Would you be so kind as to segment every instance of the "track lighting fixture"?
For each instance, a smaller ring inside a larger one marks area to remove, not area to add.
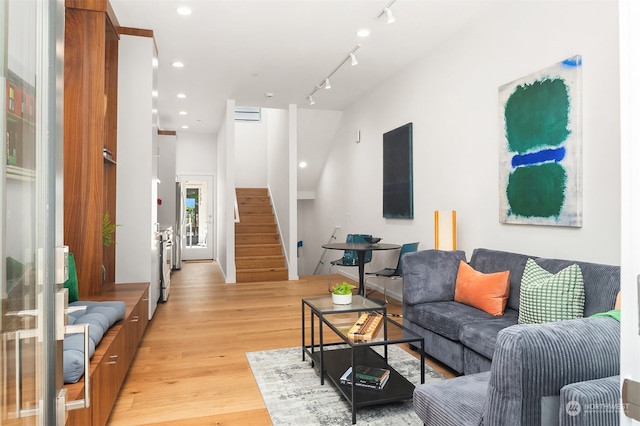
[[[395,2],[397,0],[391,0],[385,7],[382,11],[378,16],[378,19],[385,15],[388,24],[395,22],[395,18],[392,12],[391,7]]]
[[[320,88],[330,89],[332,87],[329,80],[348,60],[351,60],[351,65],[356,65],[358,62],[354,55],[355,51],[359,49],[361,45],[357,44],[348,54],[319,84],[315,85],[314,90],[307,96],[310,105],[316,104],[315,103],[312,97]]]

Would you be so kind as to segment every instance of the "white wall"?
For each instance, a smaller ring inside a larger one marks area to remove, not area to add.
[[[279,109],[263,109],[262,112],[267,123],[267,170],[268,186],[272,200],[273,208],[279,228],[285,257],[292,260],[290,248],[287,243],[290,235],[289,226],[291,218],[289,208],[290,204],[289,195],[289,188],[290,170],[289,163],[290,153],[288,127],[289,123],[287,110]]]
[[[637,118],[640,113],[640,87],[637,83],[637,77],[640,70],[640,53],[637,48],[637,43],[640,33],[637,23],[640,18],[640,4],[634,0],[621,1],[620,12],[621,78],[621,129],[622,153],[621,170],[622,204],[621,208],[622,228],[621,296],[622,300],[621,315],[621,363],[620,374],[621,380],[630,379],[640,382],[640,365],[637,361],[640,355],[639,316],[639,292],[637,281],[640,270],[640,223],[638,219],[640,212],[640,198],[638,190],[640,186],[640,171],[637,166],[640,159],[640,127]],[[640,422],[629,419],[621,411],[620,424],[624,426],[639,425]]]
[[[158,136],[159,155],[158,162],[158,178],[160,182],[158,186],[158,198],[163,202],[157,206],[158,216],[158,222],[161,227],[175,226],[176,220],[176,188],[175,184],[176,180],[176,167],[177,135],[164,135],[162,134]]]
[[[217,138],[215,134],[206,133],[178,132],[178,136],[179,142],[177,146],[176,157],[176,173],[179,175],[212,175],[216,173],[217,167]]]
[[[234,215],[235,193],[235,171],[233,166],[235,162],[235,151],[234,147],[235,135],[234,115],[235,101],[228,99],[221,123],[222,123],[218,137],[217,150],[217,185],[216,189],[217,209],[217,225],[218,263],[227,283],[232,283],[236,281],[235,255],[235,228]]]
[[[547,256],[616,264],[620,264],[620,160],[618,39],[617,6],[615,1],[579,2],[496,2],[494,11],[441,45],[429,55],[387,82],[345,111],[332,150],[317,188],[313,222],[317,225],[306,236],[305,252],[311,256],[308,263],[315,264],[321,255],[321,247],[336,225],[343,227],[337,239],[342,241],[347,233],[372,233],[390,244],[421,240],[420,249],[433,248],[433,210],[457,209],[459,246],[469,258],[474,247],[485,247]],[[583,227],[575,228],[499,224],[498,216],[498,86],[578,54],[583,58]],[[415,220],[382,219],[382,133],[413,121],[414,208]],[[374,260],[366,269],[374,270],[392,263],[386,253],[374,253]],[[359,128],[362,132],[362,143],[356,144],[351,136]],[[346,273],[356,276],[355,268],[347,268]]]
[[[155,236],[157,229],[157,133],[156,98],[152,96],[155,86],[157,55],[153,38],[122,35],[119,43],[118,86],[117,175],[116,223],[120,225],[116,229],[116,283],[139,282],[150,282],[149,297],[150,303],[148,314],[152,317],[159,294],[159,254]]]
[[[263,110],[262,116],[260,122],[235,122],[235,131],[236,187],[241,188],[263,188],[267,187],[267,163],[265,160],[267,157],[267,133],[268,123]]]
[[[338,126],[343,115],[342,111],[334,111],[304,108],[297,108],[297,160],[307,162],[307,168],[297,168],[297,191],[313,194],[331,147],[331,142],[335,139]],[[352,135],[354,141],[357,136],[357,132]]]

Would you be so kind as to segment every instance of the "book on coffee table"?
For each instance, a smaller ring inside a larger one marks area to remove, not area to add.
[[[390,375],[389,370],[383,369],[374,369],[377,371],[370,371],[374,367],[358,366],[356,369],[356,374],[355,385],[358,387],[367,388],[377,390],[383,389]],[[350,366],[345,372],[340,379],[340,383],[344,385],[351,385],[352,375],[352,369]],[[360,370],[365,372],[360,378],[358,375]]]

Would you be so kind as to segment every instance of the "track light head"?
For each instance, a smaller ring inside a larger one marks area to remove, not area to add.
[[[311,95],[308,96],[309,104],[310,105],[314,105],[315,103],[315,101],[313,99]]]
[[[350,53],[349,55],[351,59],[351,65],[354,66],[358,64],[358,61],[354,53]]]
[[[332,86],[331,85],[329,81],[329,78],[326,78],[324,84],[324,88],[327,89],[331,89]]]
[[[388,7],[387,6],[384,10],[384,14],[386,15],[388,25],[389,24],[395,22],[395,18],[390,8]]]

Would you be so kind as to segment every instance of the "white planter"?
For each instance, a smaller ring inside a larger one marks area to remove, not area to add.
[[[333,304],[343,305],[347,305],[352,303],[352,294],[341,295],[332,293],[332,298]]]

